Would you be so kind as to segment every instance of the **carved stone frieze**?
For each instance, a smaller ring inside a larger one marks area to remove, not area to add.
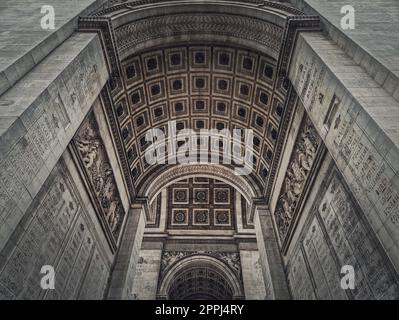
[[[266,46],[276,58],[278,55],[283,35],[283,29],[271,23],[267,23],[261,20],[239,16],[231,16],[216,14],[181,14],[177,15],[172,15],[155,17],[142,20],[121,27],[115,30],[116,42],[120,54],[123,58],[130,48],[149,40],[171,36],[198,34],[206,34],[219,35],[239,38],[256,42]]]
[[[240,277],[241,277],[241,267],[240,254],[235,252],[217,252],[207,251],[204,253],[215,257],[222,261],[226,264]]]
[[[309,177],[316,158],[317,152],[321,144],[321,140],[309,118],[305,116],[298,134],[291,157],[284,180],[283,184],[276,207],[274,215],[280,239],[283,243],[286,238],[292,224],[302,195]]]
[[[170,266],[172,265],[176,262],[192,254],[192,252],[184,251],[164,251],[162,256],[161,265],[161,274]]]
[[[241,273],[241,265],[240,254],[236,252],[226,252],[204,251],[164,251],[162,255],[161,264],[161,268],[160,272],[161,278],[170,267],[179,261],[187,257],[200,254],[204,254],[215,258],[221,261],[227,265],[236,275],[240,279],[242,278]]]
[[[74,143],[78,152],[77,153],[81,161],[83,168],[87,175],[89,185],[97,201],[99,213],[105,225],[109,230],[114,238],[115,242],[117,241],[124,216],[125,215],[120,196],[116,183],[112,168],[102,139],[100,135],[97,123],[93,112],[86,119],[78,131],[74,139]]]

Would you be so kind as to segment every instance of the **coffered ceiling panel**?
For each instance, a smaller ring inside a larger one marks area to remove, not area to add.
[[[236,228],[235,214],[236,210],[235,205],[235,190],[229,185],[217,180],[201,177],[186,179],[173,184],[167,188],[167,212],[168,214],[167,221],[169,229],[229,229],[231,230]]]
[[[218,44],[197,44],[166,47],[142,52],[129,57],[122,62],[122,72],[126,88],[125,93],[114,96],[115,109],[125,150],[129,164],[133,182],[136,188],[145,180],[146,174],[154,170],[156,166],[148,164],[143,155],[149,145],[145,138],[146,132],[152,128],[159,128],[167,135],[169,121],[176,121],[177,132],[183,129],[218,129],[253,129],[253,150],[254,156],[251,177],[262,188],[266,187],[269,177],[270,167],[279,133],[280,121],[284,111],[284,98],[285,92],[283,88],[276,88],[276,64],[275,60],[263,54],[237,47],[228,47]],[[207,151],[215,150],[223,151],[223,142],[215,146],[210,145]],[[241,147],[242,155],[247,147],[242,140]]]

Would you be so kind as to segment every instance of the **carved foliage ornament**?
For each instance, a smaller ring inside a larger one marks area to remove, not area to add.
[[[291,225],[302,194],[310,174],[312,168],[315,161],[317,152],[321,143],[321,140],[309,118],[305,116],[298,134],[287,170],[284,180],[283,185],[276,207],[274,215],[280,238],[281,241],[283,242],[287,236],[289,229]]]
[[[241,280],[241,266],[240,257],[239,253],[235,252],[224,252],[202,251],[164,251],[162,256],[161,265],[161,269],[160,274],[163,276],[166,270],[177,262],[181,260],[186,257],[198,254],[203,254],[211,256],[225,263],[236,275]]]
[[[103,219],[113,236],[115,241],[117,241],[124,216],[124,211],[116,184],[114,175],[101,137],[100,138],[99,129],[93,113],[91,113],[82,125],[75,136],[74,141],[78,151],[81,160],[88,177],[89,183],[98,201],[100,209]]]

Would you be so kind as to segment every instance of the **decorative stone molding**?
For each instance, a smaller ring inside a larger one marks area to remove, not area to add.
[[[269,199],[271,195],[272,190],[276,176],[279,164],[280,164],[281,156],[286,140],[290,123],[292,119],[292,116],[295,111],[298,101],[298,97],[295,91],[290,83],[289,83],[283,109],[284,111],[280,125],[279,132],[279,138],[276,145],[272,161],[270,168],[270,175],[269,182],[264,190],[264,199]]]
[[[126,56],[130,49],[145,41],[174,36],[198,34],[203,34],[220,35],[253,41],[269,49],[272,56],[278,56],[283,34],[283,29],[271,23],[257,19],[248,17],[219,14],[197,14],[185,14],[161,16],[149,18],[125,25],[115,30],[116,43],[119,53],[122,57]]]
[[[110,18],[105,17],[80,17],[79,19],[78,26],[79,32],[96,32],[99,34],[102,41],[103,48],[103,52],[107,61],[108,70],[112,78],[116,77],[120,77],[120,67],[119,65],[120,61],[117,49],[116,51],[114,33],[112,25]]]
[[[260,190],[255,189],[252,185],[241,176],[235,175],[233,170],[230,169],[221,165],[193,164],[189,164],[185,165],[179,165],[171,167],[159,175],[153,180],[149,180],[139,191],[139,193],[148,198],[150,203],[158,193],[160,191],[165,187],[170,184],[181,179],[193,176],[199,176],[212,178],[216,178],[233,186],[245,197],[247,201],[251,202],[253,198],[257,196]]]
[[[129,193],[131,199],[133,199],[136,193],[133,182],[131,178],[127,157],[123,147],[122,138],[119,131],[115,114],[115,107],[111,96],[110,95],[110,88],[106,85],[101,92],[101,100],[103,104],[105,113],[107,114],[107,118],[110,124],[110,129],[112,133],[112,137],[115,143],[114,144],[121,163],[121,168],[124,174],[125,179]]]
[[[299,32],[321,31],[320,18],[317,16],[309,16],[302,15],[296,16],[287,17],[287,21],[286,26],[284,31],[283,40],[281,45],[280,56],[278,61],[279,76],[282,78],[287,77],[287,72],[289,67],[294,46],[297,36]]]
[[[216,252],[208,251],[204,253],[209,255],[217,257],[217,258],[225,263],[241,278],[241,266],[240,255],[239,253],[223,252]]]
[[[168,268],[169,267],[178,261],[194,253],[187,251],[165,251],[162,256],[160,274],[164,273]]]
[[[173,265],[179,261],[189,256],[197,255],[202,254],[208,255],[214,257],[223,262],[236,274],[239,279],[241,279],[241,266],[240,257],[239,253],[235,252],[226,252],[204,251],[164,251],[162,256],[160,274],[161,276],[164,275],[167,270]]]
[[[163,0],[139,0],[135,1],[121,0],[111,0],[100,9],[93,13],[93,16],[111,15],[121,11],[125,12],[127,10],[134,10],[139,8],[143,5],[152,6],[157,6],[158,4],[165,3],[175,4],[177,1]],[[272,1],[256,0],[230,0],[229,3],[235,3],[244,5],[248,7],[256,6],[259,10],[263,10],[272,9],[279,10],[285,12],[289,14],[299,15],[303,14],[303,12],[291,6],[281,3]]]

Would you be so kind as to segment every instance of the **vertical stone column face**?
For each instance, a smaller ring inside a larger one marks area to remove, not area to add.
[[[250,250],[240,249],[240,255],[242,275],[244,287],[245,297],[246,300],[262,300],[267,298],[263,275],[262,265],[260,259],[259,252],[256,250]]]
[[[289,69],[289,77],[310,118],[337,166],[351,193],[359,205],[361,210],[373,229],[398,272],[399,268],[399,149],[397,118],[399,114],[399,103],[354,60],[349,57],[334,43],[319,33],[301,33],[298,38]]]
[[[135,277],[133,286],[132,295],[132,299],[143,300],[155,300],[157,296],[158,281],[160,270],[162,254],[162,243],[157,243],[150,246],[146,245],[144,249],[144,243],[140,252],[140,256],[137,264]]]
[[[0,213],[0,250],[4,248],[6,243],[37,195],[39,191],[68,145],[71,139],[103,87],[108,77],[108,73],[103,55],[98,35],[86,33],[73,35],[26,75],[16,84],[0,97],[1,110],[0,115],[0,182],[0,197],[3,204]]]
[[[71,139],[108,79],[108,74],[98,34],[74,34],[27,73],[0,97],[0,171],[0,203],[0,299],[102,299],[106,287],[113,256],[105,240],[80,175],[67,147]],[[43,265],[53,266],[55,273],[55,289],[42,289],[39,283],[43,276],[40,272]]]
[[[108,292],[108,299],[134,299],[133,289],[137,265],[140,258],[140,252],[145,226],[145,217],[144,206],[141,204],[134,204],[129,211],[124,231],[114,264],[112,272],[110,284]]]
[[[289,299],[291,298],[288,287],[285,273],[278,242],[273,225],[271,214],[267,207],[257,207],[255,211],[255,227],[259,253],[260,260],[263,273],[263,278],[265,286],[265,299]]]

